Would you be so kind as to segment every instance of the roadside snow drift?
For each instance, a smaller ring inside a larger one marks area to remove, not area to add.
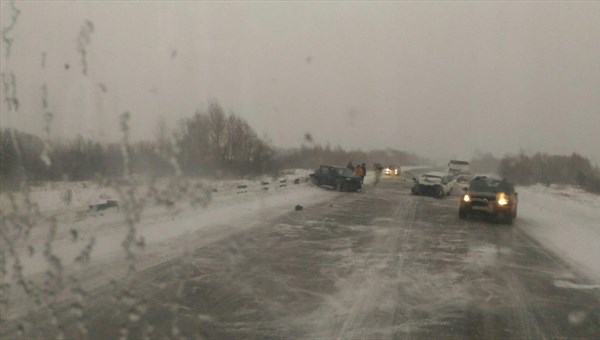
[[[596,284],[600,283],[600,196],[589,193],[577,188],[567,186],[563,187],[556,186],[546,187],[538,185],[530,187],[519,187],[519,216],[516,223],[524,231],[548,248],[563,256],[573,264],[585,272]]]

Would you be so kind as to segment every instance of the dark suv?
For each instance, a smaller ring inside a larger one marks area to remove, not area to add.
[[[361,189],[361,178],[355,175],[353,171],[347,168],[325,165],[321,165],[314,173],[310,175],[314,183],[319,186],[323,185],[330,186],[339,191],[356,191]]]
[[[459,217],[463,219],[473,214],[483,214],[495,216],[498,219],[510,223],[517,216],[518,198],[518,194],[514,189],[514,185],[504,179],[486,176],[476,176],[470,183],[468,188],[460,201],[459,213]]]

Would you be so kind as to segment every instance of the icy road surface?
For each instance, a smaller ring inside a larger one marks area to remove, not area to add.
[[[231,339],[235,338],[386,339],[398,338],[429,339],[475,338],[488,339],[600,338],[600,288],[590,273],[556,248],[546,248],[529,235],[540,235],[543,222],[525,210],[533,205],[524,204],[513,227],[482,220],[458,220],[456,196],[439,199],[410,195],[410,183],[385,176],[377,187],[368,184],[363,193],[339,193],[302,184],[253,203],[228,204],[230,215],[207,212],[196,215],[190,213],[174,220],[170,237],[150,243],[140,261],[140,269],[131,282],[133,289],[125,298],[117,291],[118,283],[106,284],[106,276],[118,279],[119,262],[91,264],[87,276],[90,281],[98,280],[85,300],[85,337],[103,339],[123,337]],[[76,320],[81,314],[73,313],[67,301],[56,316],[67,338],[80,338],[84,336]],[[41,313],[29,315],[29,321],[38,323],[37,336],[41,338],[53,337],[57,328]],[[7,338],[17,337],[14,321],[2,325]],[[155,224],[168,229],[170,224],[165,218]],[[292,209],[297,203],[305,207],[300,212]],[[148,227],[149,235],[157,234],[156,227]],[[212,225],[203,221],[209,215]]]

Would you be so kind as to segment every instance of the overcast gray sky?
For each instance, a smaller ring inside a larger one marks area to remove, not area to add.
[[[8,36],[14,38],[9,59],[2,53],[2,73],[15,73],[20,110],[11,114],[2,96],[2,126],[12,125],[31,131],[42,131],[42,84],[47,84],[49,109],[55,114],[52,133],[63,136],[79,134],[111,140],[118,137],[117,116],[126,110],[132,112],[134,138],[151,138],[161,116],[170,126],[215,99],[244,118],[260,133],[268,136],[278,147],[300,146],[304,133],[311,132],[317,142],[350,149],[397,148],[436,158],[470,158],[476,148],[499,156],[524,150],[566,154],[577,152],[600,162],[600,2],[284,2],[116,2],[32,1],[15,3],[21,14]],[[88,71],[84,77],[77,41],[86,20],[94,23],[89,42],[84,42]],[[3,33],[10,20],[10,5],[2,0]]]

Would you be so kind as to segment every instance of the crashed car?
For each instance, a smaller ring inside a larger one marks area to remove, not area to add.
[[[514,185],[505,179],[487,176],[477,176],[471,181],[460,202],[459,213],[459,218],[464,219],[471,215],[478,214],[490,215],[495,217],[510,224],[517,215],[518,201],[518,193],[515,192]]]
[[[434,196],[440,198],[451,194],[453,189],[454,179],[450,175],[439,172],[428,172],[423,174],[418,178],[413,178],[415,183],[411,190],[412,194],[417,195],[429,195]]]
[[[466,173],[464,174],[460,174],[454,177],[457,183],[463,184],[467,184],[471,181],[472,177],[470,174]]]
[[[399,167],[393,165],[389,165],[385,167],[383,171],[385,175],[396,175],[394,176],[400,175],[400,171]]]
[[[329,186],[338,191],[357,191],[362,188],[361,178],[355,175],[353,171],[345,167],[341,167],[326,165],[321,165],[310,177],[317,186]]]

